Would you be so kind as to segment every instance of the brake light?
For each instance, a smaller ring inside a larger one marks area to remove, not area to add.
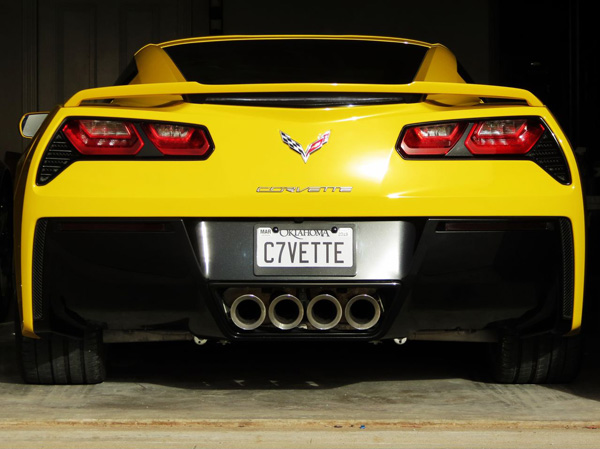
[[[68,122],[63,128],[64,134],[80,153],[86,155],[136,155],[144,145],[134,125],[129,122],[110,120],[82,119],[75,119]]]
[[[198,127],[180,125],[178,124],[156,123],[148,123],[143,125],[144,130],[151,141],[159,151],[166,155],[181,156],[205,156],[211,148],[211,145],[204,130]]]
[[[491,120],[476,123],[471,130],[464,144],[470,152],[475,155],[498,155],[525,154],[530,151],[542,135],[544,131],[544,127],[539,120],[527,118],[521,119],[513,119]]]
[[[453,122],[455,123],[446,123],[422,125],[414,126],[407,128],[403,136],[400,147],[403,153],[410,156],[419,156],[423,155],[430,156],[444,156],[451,150],[458,141],[462,135],[467,123]]]

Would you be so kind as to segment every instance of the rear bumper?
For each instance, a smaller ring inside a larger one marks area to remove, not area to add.
[[[89,327],[113,330],[154,330],[189,331],[198,337],[224,339],[351,339],[366,340],[407,337],[440,331],[508,330],[521,333],[546,332],[569,332],[574,321],[575,287],[574,240],[570,221],[565,218],[444,219],[318,220],[339,224],[348,223],[356,226],[356,272],[351,275],[256,275],[254,267],[254,226],[258,220],[144,219],[42,219],[37,222],[34,241],[31,304],[34,333],[57,332],[75,335]],[[266,304],[277,292],[286,291],[305,301],[320,293],[330,293],[344,303],[353,292],[368,292],[377,298],[383,309],[380,320],[372,329],[360,331],[343,326],[324,331],[305,326],[283,331],[266,323],[255,330],[245,331],[235,327],[229,316],[232,295],[251,289]],[[287,219],[263,221],[287,223]]]

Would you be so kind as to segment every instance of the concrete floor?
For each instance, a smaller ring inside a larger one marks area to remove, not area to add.
[[[187,343],[110,344],[108,382],[93,386],[34,386],[21,384],[15,365],[10,326],[0,326],[0,447],[14,447],[342,447],[600,447],[600,351],[595,338],[588,340],[584,367],[577,381],[569,385],[498,385],[491,382],[481,364],[483,345],[411,342],[401,348],[393,344],[242,344],[222,346],[210,343],[202,347]]]

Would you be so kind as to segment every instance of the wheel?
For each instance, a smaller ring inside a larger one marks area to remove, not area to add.
[[[55,334],[45,335],[40,339],[35,339],[23,337],[20,332],[16,332],[18,352],[22,375],[25,382],[36,384],[94,384],[103,382],[106,376],[104,346],[102,342],[100,332],[89,332],[81,339],[70,338]]]
[[[564,337],[547,334],[523,339],[512,336],[503,336],[499,342],[490,344],[488,353],[492,375],[497,382],[517,384],[536,383],[564,383],[572,381],[579,372],[582,356],[582,336]]]

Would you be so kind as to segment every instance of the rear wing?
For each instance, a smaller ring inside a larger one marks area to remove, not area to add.
[[[431,82],[417,81],[403,85],[375,85],[353,84],[255,84],[233,85],[207,85],[194,82],[185,82],[141,84],[105,87],[83,90],[74,95],[65,103],[63,107],[76,107],[85,102],[91,101],[175,95],[200,94],[272,93],[304,92],[309,93],[386,93],[436,95],[448,95],[462,97],[471,97],[524,102],[533,107],[540,107],[544,104],[534,95],[528,91],[521,89],[488,85],[441,82]]]

